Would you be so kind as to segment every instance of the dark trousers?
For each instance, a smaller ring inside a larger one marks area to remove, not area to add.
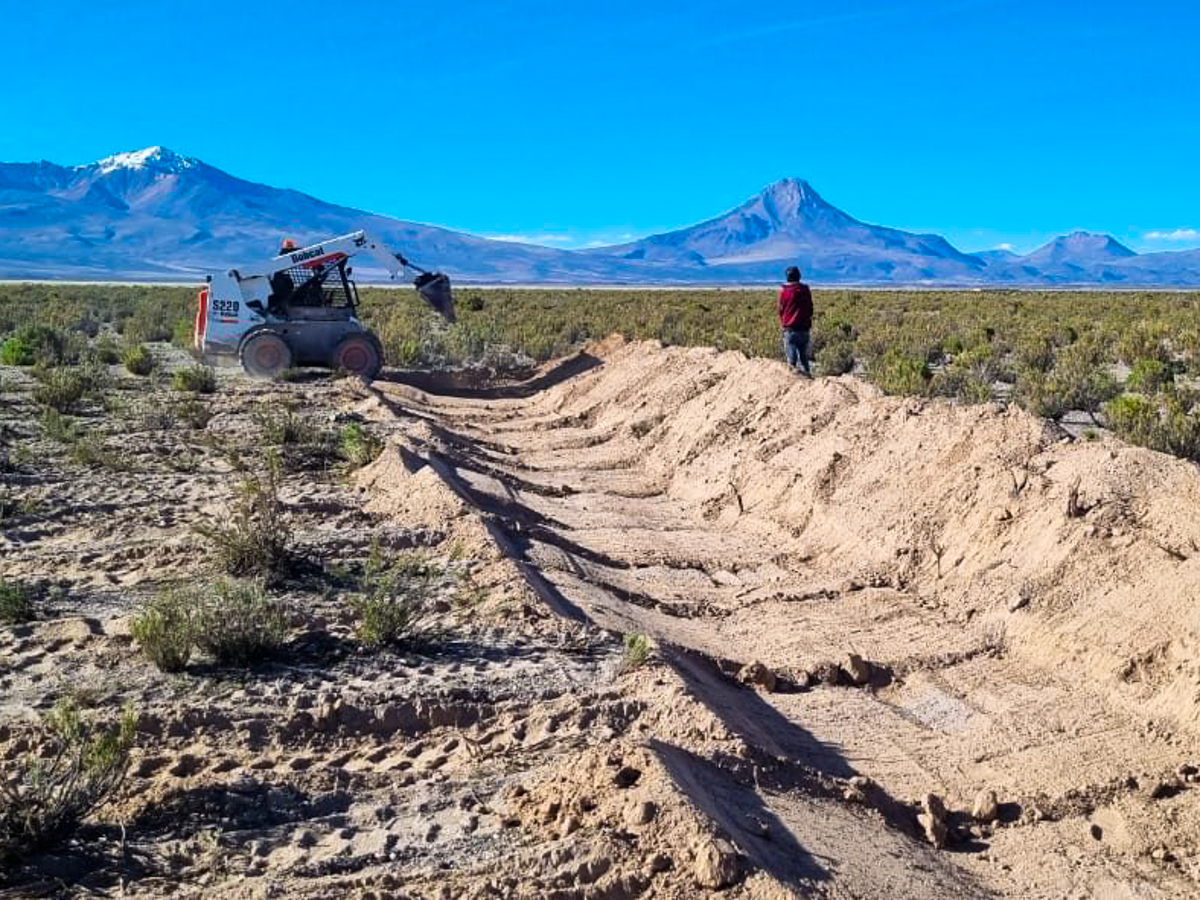
[[[810,333],[808,329],[790,328],[783,328],[783,344],[784,354],[788,364],[793,368],[806,374],[811,374],[808,355],[810,343]]]

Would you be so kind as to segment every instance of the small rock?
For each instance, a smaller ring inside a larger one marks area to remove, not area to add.
[[[655,874],[667,871],[673,867],[673,863],[670,857],[662,853],[656,853],[647,861],[647,867],[650,872]]]
[[[291,837],[292,843],[301,848],[306,848],[314,846],[318,840],[316,834],[313,830],[306,828],[299,828],[293,832]]]
[[[619,788],[625,789],[633,786],[640,779],[641,773],[638,769],[628,766],[623,766],[613,775],[613,783]]]
[[[939,849],[945,846],[948,838],[947,813],[944,803],[936,794],[929,793],[922,800],[922,811],[918,816],[918,822],[922,827],[930,844]]]
[[[569,815],[563,820],[561,832],[563,836],[567,836],[578,830],[581,824],[580,819],[574,815]]]
[[[777,678],[773,671],[759,661],[754,661],[742,667],[738,674],[738,680],[745,684],[761,687],[768,692],[775,692],[777,685]]]
[[[870,682],[873,670],[871,664],[855,653],[850,653],[842,666],[850,681],[856,685],[865,685]]]
[[[830,662],[820,662],[812,669],[816,679],[821,683],[832,686],[841,683],[845,675],[836,663]]]
[[[704,839],[698,843],[694,849],[695,858],[693,872],[694,880],[698,886],[712,890],[718,890],[729,887],[737,882],[740,874],[740,868],[737,855],[730,843],[722,839]]]
[[[976,796],[972,811],[973,816],[979,823],[989,823],[995,821],[999,815],[999,807],[997,795],[993,790],[983,789]]]
[[[656,815],[657,807],[652,801],[641,801],[629,804],[625,809],[624,816],[625,823],[631,827],[643,826],[650,823]]]
[[[1015,612],[1025,607],[1029,604],[1029,598],[1027,594],[1022,593],[1011,598],[1008,604],[1008,608],[1009,612]]]

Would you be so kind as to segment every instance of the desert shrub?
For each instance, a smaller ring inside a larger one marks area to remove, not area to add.
[[[252,575],[268,576],[279,573],[286,564],[291,536],[278,495],[280,468],[277,457],[270,454],[260,472],[244,469],[229,516],[210,524],[197,526],[197,531],[207,539],[219,565],[228,574],[237,576]]]
[[[64,341],[62,334],[53,328],[38,324],[25,324],[20,327],[0,345],[0,364],[22,366],[31,366],[36,364],[51,366],[58,364],[63,359]]]
[[[855,346],[853,341],[844,338],[840,338],[826,342],[817,353],[816,360],[820,373],[829,376],[843,375],[852,371],[855,364]]]
[[[1139,396],[1124,395],[1116,398],[1107,403],[1104,408],[1104,414],[1108,427],[1121,438],[1132,443],[1149,446],[1154,442],[1158,421],[1158,409],[1156,404],[1147,398]]]
[[[182,671],[189,660],[194,639],[192,610],[194,599],[188,592],[176,589],[160,593],[144,605],[130,622],[130,631],[134,640],[155,666],[163,672],[172,673]]]
[[[29,590],[23,585],[11,581],[0,580],[0,624],[10,625],[23,623],[32,620],[35,616],[35,609]]]
[[[623,653],[621,671],[629,671],[640,667],[646,663],[652,654],[653,647],[647,635],[634,633],[623,635]]]
[[[288,631],[286,611],[282,603],[270,597],[259,583],[245,581],[219,580],[192,594],[193,611],[192,618],[195,645],[223,664],[248,666],[276,654],[284,644]]]
[[[319,442],[319,430],[310,422],[289,407],[283,409],[255,410],[253,418],[260,430],[263,440],[267,443],[278,447],[311,445]]]
[[[1161,360],[1143,358],[1136,361],[1131,369],[1126,386],[1128,390],[1147,395],[1153,395],[1173,384],[1174,375],[1170,366]]]
[[[214,415],[210,407],[195,397],[186,397],[174,403],[171,408],[177,419],[193,430],[204,430]]]
[[[1106,368],[1104,356],[1098,344],[1081,340],[1063,348],[1057,353],[1052,377],[1068,408],[1083,410],[1094,418],[1103,404],[1120,393],[1120,387]]]
[[[132,374],[139,376],[148,376],[154,369],[154,359],[148,348],[143,343],[127,347],[122,356],[123,365]]]
[[[284,464],[290,469],[325,464],[337,455],[336,438],[331,432],[318,426],[289,407],[267,411],[259,410],[253,416],[261,432],[264,443],[279,448]]]
[[[172,389],[179,391],[186,391],[199,394],[209,394],[214,393],[217,387],[217,381],[215,371],[212,367],[198,364],[175,370],[172,376]]]
[[[106,332],[97,339],[91,348],[90,356],[96,362],[103,365],[113,365],[122,361],[122,352],[111,334]]]
[[[129,471],[131,467],[127,458],[108,449],[101,438],[94,434],[82,434],[70,444],[69,455],[74,462],[85,467],[96,469],[106,469],[112,471]]]
[[[74,700],[60,701],[43,721],[40,753],[30,753],[17,762],[13,776],[0,781],[0,860],[17,859],[51,846],[69,837],[86,816],[105,802],[123,782],[135,736],[136,716],[128,707],[116,719],[82,712]]]
[[[1200,417],[1190,411],[1190,399],[1172,395],[1159,395],[1157,400],[1135,395],[1123,395],[1105,404],[1104,412],[1108,427],[1121,438],[1131,443],[1190,459],[1200,459]]]
[[[98,392],[103,388],[105,380],[102,374],[93,369],[82,367],[58,367],[38,370],[37,375],[41,383],[33,392],[33,398],[38,403],[62,413],[69,413],[75,411],[85,398]]]
[[[1079,341],[1059,349],[1052,369],[1048,372],[1028,367],[1017,374],[1017,397],[1024,407],[1034,414],[1057,420],[1070,410],[1086,411],[1094,420],[1104,403],[1120,393],[1120,387],[1106,368],[1104,359],[1098,345],[1087,341]]]
[[[351,468],[360,468],[374,461],[382,450],[383,443],[377,438],[357,423],[351,423],[344,426],[339,433],[339,453]]]
[[[386,559],[376,543],[366,564],[356,593],[349,598],[349,604],[356,617],[356,634],[362,643],[372,648],[392,647],[428,642],[434,631],[429,616],[432,596],[438,580],[445,572],[432,560],[418,553],[404,553],[391,560]]]
[[[872,381],[886,393],[902,395],[920,395],[926,393],[931,377],[929,366],[925,360],[898,349],[893,348],[887,350],[882,357],[872,364],[869,371]]]
[[[985,342],[975,342],[958,351],[952,362],[934,376],[930,385],[931,393],[941,396],[952,397],[961,403],[974,404],[989,402],[993,398],[992,385],[1001,374],[1001,365],[992,344]]]
[[[194,351],[195,326],[192,317],[181,317],[176,319],[172,328],[170,339],[172,345],[184,350]]]
[[[72,444],[81,437],[81,433],[75,421],[51,407],[44,408],[39,419],[40,426],[47,437],[59,443]]]
[[[1132,367],[1140,360],[1157,360],[1163,363],[1169,362],[1170,356],[1167,346],[1169,334],[1164,322],[1142,321],[1122,330],[1117,342],[1117,352],[1120,358]]]

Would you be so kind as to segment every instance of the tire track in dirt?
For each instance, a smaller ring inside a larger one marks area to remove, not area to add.
[[[697,701],[759,754],[788,770],[837,779],[866,775],[877,785],[884,826],[852,815],[836,835],[813,833],[811,795],[773,797],[775,826],[803,848],[808,839],[843,861],[823,877],[761,854],[758,861],[781,882],[833,892],[879,889],[879,878],[900,877],[890,896],[950,896],[953,890],[1030,897],[1088,896],[1098,885],[1187,896],[1193,883],[1188,863],[1166,867],[1147,858],[1154,842],[1171,833],[1179,859],[1194,852],[1200,821],[1140,800],[1120,812],[1140,836],[1119,852],[1089,834],[1080,814],[1051,821],[1038,805],[1123,778],[1172,771],[1197,749],[1184,729],[1147,742],[1144,700],[1104,677],[1103,658],[1142,638],[1137,628],[1088,645],[1092,616],[1111,606],[1110,590],[1081,591],[1074,572],[1084,528],[1120,538],[1121,522],[1063,523],[1056,492],[1065,472],[1081,467],[1097,494],[1133,467],[1152,468],[1148,482],[1200,497],[1187,473],[1128,448],[1054,448],[1025,414],[887,398],[852,378],[796,384],[781,366],[732,354],[610,342],[513,388],[439,390],[432,376],[410,384],[378,382],[376,395],[392,413],[415,423],[407,439],[413,471],[426,463],[484,521],[495,539],[553,610],[618,632],[650,634]],[[976,852],[931,857],[914,841],[909,800],[933,791],[965,810],[981,787],[996,790],[1022,818],[1002,828],[975,830]],[[853,651],[876,663],[877,678],[867,690],[825,685],[809,690],[759,694],[735,684],[732,665],[762,660],[788,684],[802,684],[818,663],[843,659]],[[703,794],[702,764],[680,766],[694,750],[664,741],[659,757],[682,791]],[[1037,486],[1014,497],[1006,451],[1023,443],[1036,448]],[[1011,612],[1008,597],[1041,576],[1037,609]],[[866,849],[896,839],[906,863],[891,870]],[[1178,575],[1142,566],[1120,581],[1143,585]],[[1111,563],[1119,554],[1107,543],[1085,552]],[[1140,521],[1181,530],[1155,508]],[[926,870],[923,878],[901,877],[910,864]],[[749,785],[750,793],[766,804],[770,791]],[[1155,685],[1168,700],[1176,689],[1160,680]]]

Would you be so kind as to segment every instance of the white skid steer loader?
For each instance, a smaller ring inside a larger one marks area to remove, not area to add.
[[[382,349],[377,337],[356,317],[357,293],[347,262],[363,252],[384,266],[394,279],[409,267],[420,273],[413,283],[419,295],[448,321],[454,322],[454,305],[447,275],[426,272],[360,230],[319,244],[286,250],[262,266],[251,269],[235,269],[207,277],[207,284],[199,291],[194,344],[203,357],[233,355],[251,376],[273,378],[291,366],[311,366],[343,370],[372,380],[382,366]]]

